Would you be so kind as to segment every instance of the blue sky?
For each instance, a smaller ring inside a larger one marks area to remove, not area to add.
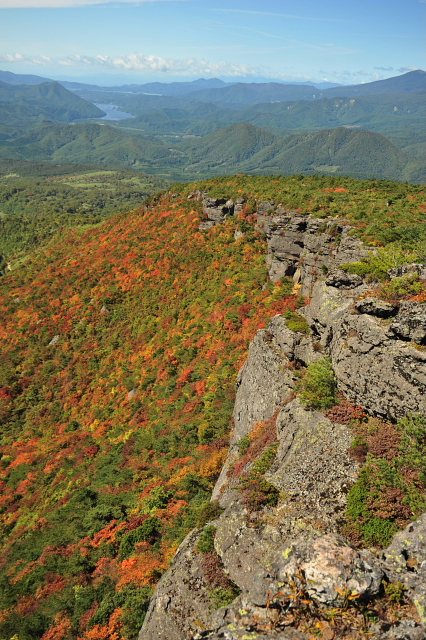
[[[100,2],[96,0],[0,0],[0,69],[57,78],[80,78],[87,82],[104,80],[105,84],[127,81],[149,82],[153,80],[170,81],[203,77],[219,77],[229,81],[244,78],[251,82],[267,78],[287,81],[325,81],[352,84],[395,76],[410,70],[424,67],[424,0],[268,0],[165,0]]]

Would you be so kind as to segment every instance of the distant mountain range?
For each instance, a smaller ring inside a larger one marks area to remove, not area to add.
[[[223,88],[233,85],[241,81],[237,80],[233,82],[225,82],[218,78],[206,79],[202,78],[186,82],[174,82],[168,83],[158,82],[154,82],[139,84],[134,83],[119,85],[106,86],[75,81],[70,81],[56,80],[66,88],[70,90],[81,90],[114,91],[136,93],[151,93],[165,95],[173,95],[178,96],[198,90],[214,88]],[[27,84],[31,85],[54,81],[55,80],[34,75],[13,74],[15,73],[0,70],[0,80],[9,84]],[[340,86],[339,84],[327,82],[281,82],[278,84],[305,85],[309,85],[317,88],[324,89]]]
[[[127,165],[155,173],[164,171],[173,178],[182,179],[222,173],[326,173],[364,178],[371,176],[417,182],[423,180],[425,71],[413,71],[398,77],[357,86],[333,88],[321,91],[311,86],[274,83],[225,83],[218,79],[170,84],[169,95],[157,95],[155,90],[162,91],[162,83],[150,83],[151,93],[127,93],[122,90],[78,89],[70,91],[56,81],[29,85],[6,83],[3,78],[12,79],[5,71],[0,76],[0,157],[21,160]],[[95,124],[104,113],[93,102],[115,105],[134,116],[109,127],[106,123]],[[349,96],[332,94],[341,91],[350,92]],[[38,76],[22,76],[33,80]]]

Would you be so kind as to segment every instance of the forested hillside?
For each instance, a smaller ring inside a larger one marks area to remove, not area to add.
[[[13,135],[23,131],[32,126],[44,121],[57,121],[66,123],[83,118],[94,118],[103,116],[104,112],[93,104],[72,93],[56,82],[46,82],[35,85],[11,85],[1,82],[0,87],[0,139],[6,139]]]
[[[6,268],[7,263],[20,259],[25,259],[28,252],[47,243],[53,235],[62,233],[66,228],[75,227],[85,229],[89,225],[96,225],[118,211],[139,208],[146,197],[166,186],[167,182],[162,179],[126,170],[107,170],[101,165],[77,165],[65,164],[57,165],[44,163],[19,161],[0,161],[0,271]]]
[[[138,209],[117,215],[85,233],[70,230],[35,253],[1,280],[1,337],[3,345],[0,385],[0,408],[3,427],[0,572],[3,607],[0,619],[0,638],[20,640],[135,639],[155,585],[188,530],[213,518],[215,508],[209,500],[227,453],[237,372],[246,358],[249,341],[278,312],[300,324],[296,309],[305,303],[290,277],[273,284],[267,276],[265,236],[254,227],[256,206],[265,199],[302,215],[345,218],[369,246],[390,245],[386,260],[399,264],[419,259],[418,244],[423,230],[424,204],[422,187],[388,182],[296,176],[290,178],[238,176],[173,187]],[[240,202],[239,214],[206,232],[198,230],[204,217],[198,191]],[[401,295],[418,295],[417,281]]]
[[[198,213],[180,199],[160,203],[154,210],[126,215],[81,238],[72,234],[59,245],[51,247],[25,269],[7,277],[3,291],[3,339],[14,334],[4,352],[1,387],[5,429],[4,524],[4,592],[8,612],[0,627],[1,637],[19,633],[20,640],[39,638],[50,628],[75,635],[104,638],[121,628],[126,637],[135,637],[150,590],[185,532],[193,525],[208,498],[225,453],[236,369],[242,363],[249,338],[265,319],[295,301],[290,290],[262,288],[265,281],[264,242],[251,233],[235,247],[234,224],[207,238],[197,231]],[[141,553],[134,557],[135,544]]]
[[[127,128],[121,129],[103,124],[42,124],[20,136],[0,142],[0,155],[3,159],[87,163],[129,166],[146,172],[182,180],[211,175],[242,173],[263,174],[274,173],[286,175],[297,173],[320,173],[350,176],[363,179],[372,176],[379,178],[423,183],[425,174],[421,157],[408,155],[382,134],[371,131],[341,127],[282,136],[245,122],[239,123],[212,131],[201,137],[166,136],[162,137],[144,134],[138,130],[132,132]],[[410,136],[406,144],[417,142],[417,137]]]

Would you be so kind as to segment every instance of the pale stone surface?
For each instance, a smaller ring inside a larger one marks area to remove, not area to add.
[[[358,465],[349,457],[348,452],[353,436],[347,426],[333,423],[320,412],[306,410],[300,404],[299,400],[295,399],[281,410],[277,418],[277,428],[279,447],[275,462],[265,477],[283,493],[277,511],[282,534],[288,536],[294,535],[298,531],[310,531],[316,534],[336,531],[342,520],[347,501],[347,494],[357,477]]]
[[[198,530],[193,530],[185,539],[180,546],[175,556],[172,566],[163,576],[158,584],[154,595],[152,599],[142,628],[138,636],[138,640],[184,640],[189,634],[204,629],[209,619],[211,603],[201,567],[201,555],[196,553],[195,549],[198,539]]]
[[[342,595],[338,592],[337,588],[345,592],[358,593],[362,596],[371,597],[379,592],[383,576],[383,572],[378,564],[370,554],[358,551],[349,545],[343,537],[335,534],[329,534],[313,539],[301,539],[292,544],[290,552],[286,550],[278,551],[273,567],[274,578],[283,583],[300,570],[304,573],[306,581],[306,591],[317,600],[325,604],[338,606],[342,599]]]
[[[282,316],[273,317],[266,329],[258,331],[249,348],[248,359],[238,374],[237,383],[237,391],[233,414],[234,420],[234,428],[229,455],[217,482],[212,496],[213,500],[220,500],[220,504],[223,508],[232,502],[234,481],[229,484],[229,467],[239,458],[239,450],[237,444],[244,436],[249,435],[256,423],[271,418],[275,412],[291,395],[295,382],[295,377],[291,369],[285,368],[294,357],[294,349],[301,336],[296,334],[288,329]]]
[[[383,553],[386,571],[393,581],[402,581],[409,590],[422,622],[426,625],[426,513],[410,524],[402,531],[394,536],[392,543]]]

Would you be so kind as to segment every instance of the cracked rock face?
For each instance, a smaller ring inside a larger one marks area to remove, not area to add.
[[[233,500],[232,491],[233,483],[229,484],[228,477],[229,468],[239,455],[237,444],[242,438],[250,433],[256,423],[271,418],[275,412],[291,395],[295,382],[294,372],[285,368],[294,357],[294,350],[300,339],[295,333],[289,330],[282,316],[275,316],[270,322],[267,328],[259,331],[250,345],[248,358],[238,375],[237,382],[237,394],[233,412],[234,422],[234,428],[229,455],[215,487],[212,500],[220,499],[221,507],[227,506]]]
[[[384,565],[388,575],[394,581],[402,581],[411,594],[412,599],[417,609],[422,622],[426,625],[426,513],[416,521],[410,524],[402,531],[395,535],[391,544],[383,553]]]
[[[138,636],[139,640],[182,640],[187,637],[190,632],[194,633],[203,628],[208,622],[211,604],[207,587],[201,565],[201,555],[196,553],[195,549],[198,539],[198,531],[194,530],[187,536],[178,549],[171,567],[164,575],[158,584],[146,616],[144,624]]]
[[[339,388],[350,401],[367,409],[368,413],[395,420],[410,412],[421,413],[425,407],[426,375],[425,370],[426,354],[404,341],[396,339],[395,334],[376,316],[365,313],[353,313],[353,298],[343,294],[338,288],[328,286],[323,282],[317,282],[314,287],[311,304],[301,311],[331,357]]]
[[[346,263],[358,261],[367,256],[371,250],[363,246],[361,241],[357,238],[349,235],[351,227],[336,219],[331,219],[324,220],[277,209],[273,215],[264,215],[260,212],[258,216],[257,229],[265,233],[267,238],[269,275],[272,281],[276,281],[285,276],[293,276],[297,273],[297,280],[302,284],[301,295],[310,295],[313,285],[323,271],[327,273]],[[346,273],[344,280],[354,279]]]
[[[356,479],[358,472],[358,465],[347,454],[353,438],[348,426],[333,423],[320,412],[306,410],[300,404],[297,398],[282,409],[277,418],[277,429],[279,444],[276,460],[265,477],[283,493],[277,511],[281,532],[293,537],[298,530],[318,535],[322,532],[332,532],[337,530],[342,521],[347,501],[347,494]]]
[[[399,339],[413,341],[418,344],[422,345],[426,345],[426,326],[425,305],[416,302],[406,301],[402,301],[399,307],[398,313],[389,327],[388,336]]]

